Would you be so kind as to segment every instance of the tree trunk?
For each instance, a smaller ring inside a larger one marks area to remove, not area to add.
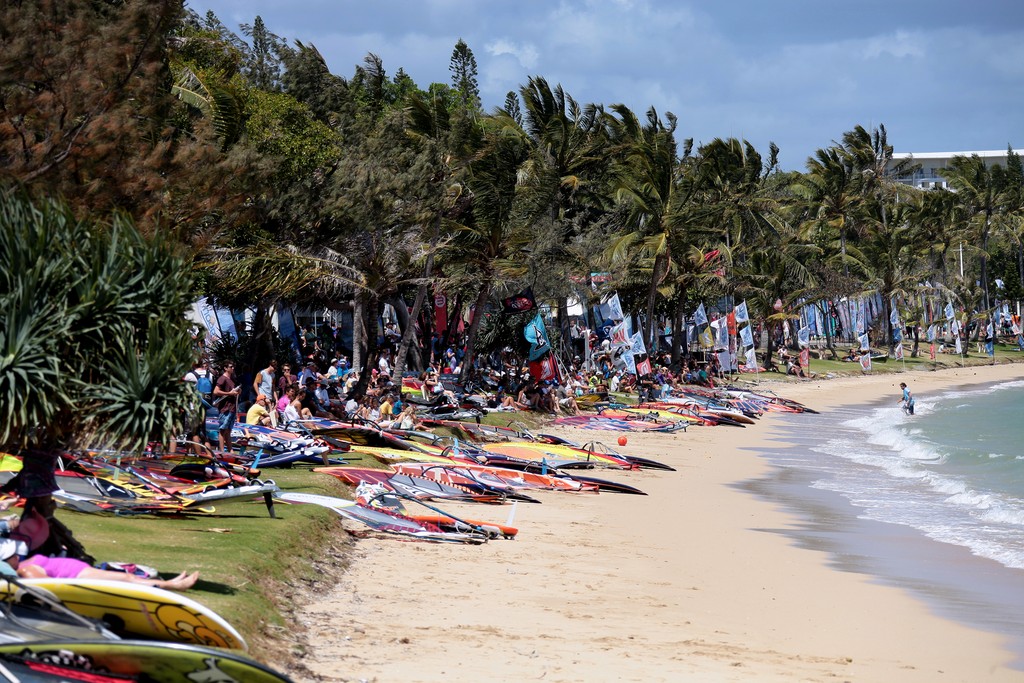
[[[354,371],[361,373],[364,359],[364,334],[366,309],[365,296],[364,291],[360,290],[355,293],[352,304],[353,308],[352,359],[352,367]]]
[[[685,313],[684,309],[687,298],[685,289],[677,294],[677,299],[672,324],[671,364],[674,368],[679,367],[683,346],[686,340],[685,317]]]
[[[401,378],[405,370],[407,356],[415,335],[415,323],[418,319],[428,292],[430,278],[432,274],[434,259],[434,251],[436,247],[440,230],[441,217],[438,213],[435,221],[429,249],[424,267],[423,280],[417,289],[417,294],[412,309],[409,313],[409,323],[403,330],[403,334],[400,345],[395,357],[394,372],[397,378]],[[424,328],[424,336],[419,343],[431,339]]]
[[[415,340],[420,342],[416,346],[422,345],[422,340],[416,340],[416,322],[418,318],[427,294],[427,286],[425,282],[419,286],[414,304],[407,317],[407,322],[403,329],[402,337],[395,357],[394,372],[396,377],[401,378],[405,371],[409,352]]]
[[[467,335],[466,350],[463,358],[460,382],[468,381],[473,360],[476,334],[483,316],[492,285],[493,275],[487,274],[483,279],[478,295]]]
[[[377,352],[377,345],[376,321],[380,314],[380,301],[376,291],[362,290],[356,295],[356,300],[361,310],[359,326],[365,336],[365,356],[366,366],[359,372],[359,378],[351,393],[359,401],[365,394],[368,386]],[[362,341],[357,345],[362,347]],[[367,334],[369,330],[373,331]]]
[[[833,360],[839,360],[839,353],[836,352],[836,341],[831,333],[830,316],[828,313],[828,306],[823,306],[820,302],[814,305],[821,313],[821,318],[824,322],[823,326],[825,335],[825,349],[826,347]]]
[[[771,329],[771,323],[766,321],[765,327],[767,332],[766,351],[764,366],[765,371],[769,371],[776,368],[773,356],[775,348],[774,345],[774,336]]]
[[[645,319],[643,322],[643,335],[645,339],[645,344],[649,350],[655,348],[654,343],[654,334],[655,330],[654,317],[654,309],[657,292],[657,288],[663,279],[663,271],[667,270],[668,258],[668,254],[663,251],[656,256],[652,271],[651,281],[648,294],[645,311]]]
[[[457,324],[461,319],[462,293],[459,292],[455,294],[454,305],[449,298],[449,311],[447,321],[447,327],[441,339],[441,347],[446,348],[451,341],[453,334],[457,334]]]

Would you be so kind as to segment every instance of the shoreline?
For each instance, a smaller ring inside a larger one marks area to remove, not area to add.
[[[837,491],[812,487],[817,473],[779,462],[796,444],[788,440],[789,445],[770,450],[765,456],[772,464],[772,471],[763,477],[737,483],[736,488],[758,497],[797,517],[801,522],[794,528],[765,530],[785,537],[798,547],[826,554],[828,566],[838,571],[865,575],[875,582],[901,589],[923,603],[938,617],[1004,637],[1013,659],[1009,666],[1024,672],[1024,596],[1019,589],[1024,573],[993,560],[974,554],[969,548],[932,539],[919,529],[904,525],[880,521],[863,516],[863,510]],[[790,432],[796,427],[787,425],[781,431]]]
[[[693,428],[679,435],[629,435],[628,452],[669,462],[678,471],[600,473],[644,489],[649,496],[545,494],[542,505],[519,505],[515,513],[520,539],[472,548],[405,543],[382,537],[358,541],[353,559],[338,585],[301,611],[301,621],[307,628],[307,666],[311,681],[407,680],[672,680],[684,676],[706,680],[789,680],[930,681],[1020,680],[1007,638],[936,615],[930,606],[903,589],[836,567],[828,550],[808,549],[793,538],[806,524],[794,510],[742,489],[742,483],[772,477],[772,464],[762,450],[779,449],[779,420],[769,414],[751,428]],[[816,380],[768,387],[818,410],[891,396],[900,379],[910,382],[918,397],[933,388],[1024,377],[1020,364]],[[505,523],[511,507],[470,506],[473,516]],[[614,440],[619,434],[555,428],[577,440]],[[798,415],[811,428],[815,415]]]

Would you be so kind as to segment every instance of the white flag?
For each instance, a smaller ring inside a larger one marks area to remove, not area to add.
[[[625,317],[622,310],[619,296],[617,292],[611,296],[607,302],[608,317],[613,320],[621,320]]]
[[[897,308],[894,306],[891,311],[890,318],[890,322],[892,326],[897,326],[899,322],[899,316]]]
[[[694,314],[694,321],[697,326],[707,325],[708,321],[703,304],[702,302],[698,307]]]
[[[895,347],[895,360],[902,360],[904,357],[904,352],[902,343],[897,343]]]
[[[932,342],[936,341],[936,326],[937,325],[933,324],[928,327],[927,332],[927,341]]]
[[[798,341],[799,345],[804,346],[809,346],[810,340],[810,330],[809,326],[804,326],[798,330]]]
[[[754,348],[751,348],[746,351],[745,355],[746,359],[746,366],[748,370],[757,368],[756,352]]]
[[[946,319],[949,320],[953,319],[955,314],[953,306],[951,302],[945,306],[944,312]]]
[[[960,331],[960,326],[958,321],[954,319],[950,324],[950,330],[951,334],[958,336]]]
[[[865,333],[859,337],[861,348],[862,351],[866,351],[870,350],[870,347],[868,335]]]
[[[751,327],[748,325],[743,327],[740,331],[740,337],[742,342],[744,346],[748,346],[750,347],[754,346],[754,343],[752,335]]]
[[[958,333],[955,337],[955,350],[956,354],[961,355],[963,354],[961,339]]]
[[[749,316],[746,302],[744,301],[737,306],[736,306],[734,310],[735,314],[735,318],[737,323],[743,323],[749,321]]]
[[[642,355],[647,353],[643,338],[641,333],[637,332],[631,337],[631,353],[635,355]]]
[[[871,371],[871,358],[870,354],[864,354],[860,357],[859,361],[863,371],[867,372]]]
[[[722,318],[719,325],[717,334],[716,347],[725,349],[729,347],[729,336],[727,320]]]

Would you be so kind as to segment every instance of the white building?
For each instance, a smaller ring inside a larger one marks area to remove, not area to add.
[[[1006,166],[1007,160],[1007,149],[997,151],[932,152],[920,153],[893,153],[893,158],[889,165],[890,170],[899,162],[907,161],[908,171],[894,178],[900,182],[921,189],[948,188],[948,182],[941,174],[941,170],[947,167],[954,156],[968,156],[976,155],[985,161],[986,166],[991,167],[997,165]]]

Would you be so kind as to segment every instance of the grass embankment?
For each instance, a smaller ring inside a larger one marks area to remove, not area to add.
[[[273,666],[293,665],[302,655],[303,642],[292,614],[311,599],[311,594],[326,587],[348,563],[351,537],[343,531],[335,513],[317,506],[275,503],[276,519],[271,518],[261,498],[258,502],[238,502],[220,506],[214,514],[198,514],[190,517],[102,516],[59,510],[58,516],[98,561],[134,562],[155,567],[167,578],[183,570],[200,572],[200,581],[187,595],[217,612],[236,628],[250,644],[250,655]],[[313,472],[310,466],[298,466],[285,469],[264,469],[262,479],[272,479],[283,490],[351,498],[352,489],[330,475]],[[480,421],[503,426],[515,421],[533,430],[546,420],[538,414],[492,413]],[[382,468],[376,460],[368,459],[353,464]]]
[[[919,356],[915,358],[911,357],[909,348],[905,347],[905,356],[903,360],[897,360],[891,357],[882,362],[876,360],[872,362],[871,374],[895,373],[909,371],[932,371],[953,368],[1024,362],[1024,354],[1018,350],[1016,344],[997,343],[994,348],[994,358],[984,353],[977,353],[975,343],[969,344],[965,349],[973,352],[963,355],[949,354],[943,353],[937,354],[935,361],[930,360],[927,341],[919,346]],[[827,349],[823,349],[819,352],[825,357],[820,359],[812,356],[810,360],[810,371],[814,374],[816,379],[823,379],[830,375],[843,376],[866,374],[861,370],[859,363],[829,359]],[[745,373],[741,376],[745,381],[768,380],[793,381],[803,381],[799,378],[775,372]],[[837,347],[837,352],[844,354],[850,348],[846,345]]]
[[[181,518],[143,515],[128,517],[90,515],[60,510],[57,514],[98,561],[134,562],[155,567],[166,577],[183,570],[199,570],[201,579],[187,595],[219,613],[249,641],[251,655],[274,666],[295,658],[301,645],[289,613],[306,601],[306,594],[346,566],[349,535],[343,533],[335,514],[319,506],[275,504],[276,519],[271,518],[261,501],[231,503],[218,508],[215,513]],[[262,478],[274,480],[282,489],[348,497],[350,490],[334,477],[298,468],[265,470]]]

